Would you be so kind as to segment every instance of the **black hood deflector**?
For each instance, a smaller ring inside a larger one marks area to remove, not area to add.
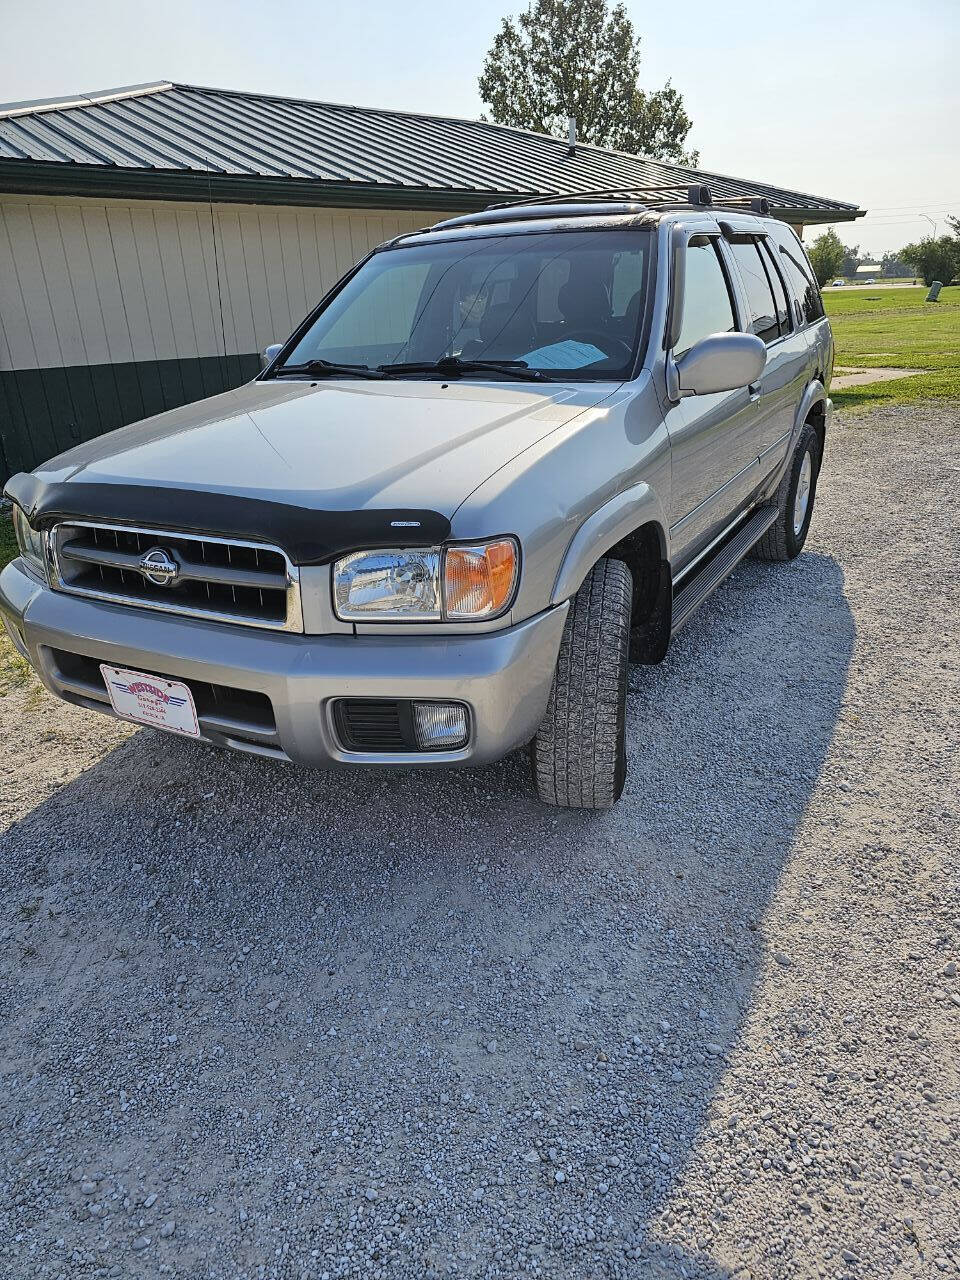
[[[436,545],[450,537],[450,520],[432,510],[390,509],[330,511],[229,494],[120,483],[98,483],[73,480],[48,482],[33,474],[19,473],[11,478],[3,491],[21,507],[35,527],[62,519],[81,519],[267,542],[281,547],[296,565],[323,564],[345,553],[365,548]]]

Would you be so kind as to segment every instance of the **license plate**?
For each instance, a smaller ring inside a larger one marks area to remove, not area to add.
[[[201,737],[193,696],[188,686],[181,682],[100,663],[100,667],[113,708],[117,715],[125,719],[195,738]]]

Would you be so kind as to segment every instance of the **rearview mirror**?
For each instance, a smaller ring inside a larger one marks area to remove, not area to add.
[[[267,346],[261,356],[261,369],[264,370],[270,365],[282,349],[284,344],[280,343],[276,343]]]
[[[766,348],[762,340],[752,334],[736,333],[716,333],[703,338],[687,351],[676,363],[677,384],[680,394],[711,394],[745,387],[759,379],[765,366]]]

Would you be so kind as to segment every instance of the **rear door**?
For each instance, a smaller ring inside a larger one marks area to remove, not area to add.
[[[766,366],[756,389],[759,393],[758,411],[755,423],[755,444],[759,465],[759,481],[763,479],[783,461],[793,427],[794,415],[806,382],[809,359],[809,343],[804,327],[798,323],[789,302],[782,267],[777,261],[778,254],[765,235],[731,233],[728,229],[723,248],[732,260],[741,283],[746,311],[742,318],[742,329],[762,338],[767,348]]]

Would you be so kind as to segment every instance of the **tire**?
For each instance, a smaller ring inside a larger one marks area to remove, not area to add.
[[[534,779],[538,795],[547,804],[573,808],[600,809],[611,807],[622,794],[626,773],[625,713],[632,598],[632,574],[624,562],[604,559],[593,567],[571,603],[562,638],[547,711],[531,747]]]
[[[778,518],[752,549],[752,554],[758,559],[770,562],[788,561],[796,557],[804,546],[812,517],[821,458],[819,436],[809,421],[803,427],[791,461],[778,487],[773,504],[778,508]]]

